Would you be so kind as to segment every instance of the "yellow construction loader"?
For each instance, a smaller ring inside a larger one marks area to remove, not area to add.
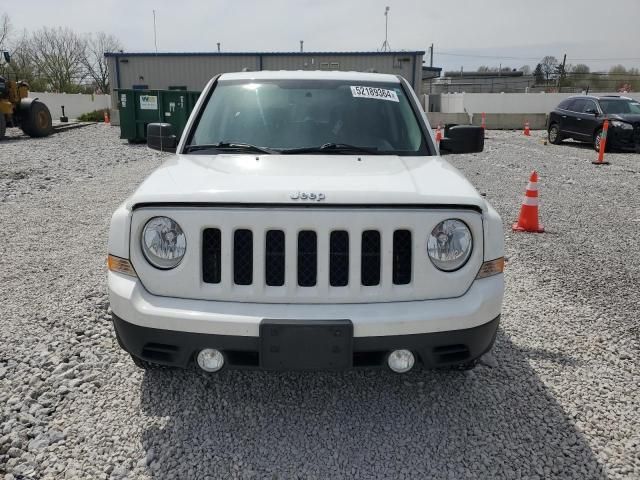
[[[36,98],[28,98],[29,88],[27,82],[6,79],[0,75],[0,140],[4,138],[7,127],[18,127],[22,129],[24,133],[32,137],[44,137],[49,135],[53,132],[51,115],[47,106]],[[3,51],[5,60],[9,63],[9,55]]]

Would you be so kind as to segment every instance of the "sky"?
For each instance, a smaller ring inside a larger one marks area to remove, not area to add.
[[[385,38],[385,6],[389,6],[388,42],[393,50],[427,50],[434,43],[434,65],[449,70],[472,70],[481,65],[519,67],[526,64],[533,66],[545,55],[553,55],[561,61],[563,54],[567,53],[567,64],[586,63],[595,71],[606,71],[611,65],[622,64],[628,67],[640,67],[640,0],[538,0],[534,2],[522,0],[270,0],[103,0],[99,2],[83,0],[0,0],[0,14],[7,12],[16,32],[48,26],[67,26],[80,33],[103,31],[118,36],[126,51],[154,51],[153,10],[156,10],[158,51],[216,51],[216,42],[221,42],[223,51],[298,51],[302,39],[306,51],[374,51],[380,48]]]

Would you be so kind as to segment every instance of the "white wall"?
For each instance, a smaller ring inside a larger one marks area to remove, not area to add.
[[[464,112],[471,113],[548,113],[552,110],[564,99],[577,94],[565,93],[450,93],[441,95],[441,113],[460,113]],[[640,93],[632,93],[624,95],[640,100]],[[600,93],[593,93],[593,95],[605,95]],[[614,92],[609,95],[616,95]]]
[[[30,92],[28,97],[37,98],[45,104],[49,108],[52,117],[54,121],[59,119],[62,114],[61,106],[65,106],[65,113],[68,118],[73,119],[84,113],[106,108],[110,107],[110,95],[69,94],[59,93],[52,93]]]

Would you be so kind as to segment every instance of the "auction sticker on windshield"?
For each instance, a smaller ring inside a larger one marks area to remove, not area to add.
[[[350,86],[353,97],[378,99],[390,101],[399,102],[396,92],[392,90],[374,87],[358,86]]]

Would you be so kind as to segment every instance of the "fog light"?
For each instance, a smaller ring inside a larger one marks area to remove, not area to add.
[[[219,350],[207,348],[200,351],[197,356],[197,362],[200,368],[205,371],[210,372],[217,372],[223,367],[224,363],[224,356]]]
[[[389,368],[393,371],[397,373],[405,373],[409,371],[413,367],[415,362],[415,358],[412,352],[408,350],[401,349],[393,351],[389,356],[387,361]]]

